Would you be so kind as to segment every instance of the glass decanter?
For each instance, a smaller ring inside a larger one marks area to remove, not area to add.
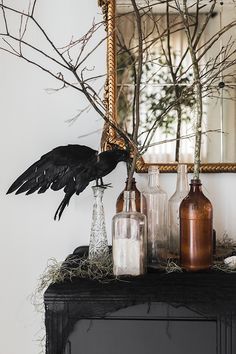
[[[200,179],[192,179],[190,185],[190,190],[188,195],[183,200],[180,205],[180,263],[183,268],[189,271],[195,271],[208,269],[212,266],[213,250],[213,210],[211,202],[206,197],[203,193],[201,187],[202,185]]]
[[[112,220],[112,237],[113,271],[115,276],[126,275],[137,276],[146,273],[146,258],[147,254],[146,247],[147,247],[146,240],[146,215],[136,211],[135,198],[135,191],[124,191],[124,206],[123,211],[115,215]]]
[[[170,198],[168,204],[168,242],[170,254],[171,257],[179,258],[180,241],[180,229],[179,214],[179,210],[180,204],[189,192],[189,188],[187,174],[187,165],[179,164],[177,170],[177,176],[176,189],[174,193]]]
[[[94,200],[92,220],[91,230],[90,234],[89,251],[89,259],[101,259],[109,253],[108,243],[106,230],[104,210],[103,203],[103,196],[105,188],[100,186],[92,186],[94,196]]]
[[[165,191],[161,189],[159,182],[159,171],[158,167],[154,166],[150,166],[148,170],[148,188],[143,194],[146,200],[147,210],[146,210],[148,229],[148,235],[147,239],[148,245],[148,266],[155,267],[161,262],[166,261],[167,253],[167,195]]]

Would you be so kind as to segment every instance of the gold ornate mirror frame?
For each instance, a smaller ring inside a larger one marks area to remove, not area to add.
[[[117,112],[116,95],[117,91],[116,66],[116,20],[115,22],[116,14],[116,0],[98,0],[98,3],[102,8],[106,25],[107,37],[107,80],[105,92],[105,96],[107,115],[112,123],[117,123]],[[201,172],[208,173],[231,173],[236,172],[236,163],[205,163],[201,165]],[[104,150],[108,149],[110,144],[115,144],[124,147],[124,141],[118,137],[116,131],[111,127],[106,122],[103,131],[101,145]],[[158,165],[161,172],[169,173],[170,172],[176,172],[177,168],[177,163],[157,163],[154,165]],[[149,164],[142,159],[142,158],[138,160],[136,167],[136,172],[141,173],[147,172]],[[193,164],[188,164],[188,172],[193,172]]]

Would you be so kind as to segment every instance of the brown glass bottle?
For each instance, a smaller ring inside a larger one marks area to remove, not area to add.
[[[141,212],[141,194],[139,190],[137,189],[136,184],[135,178],[132,178],[131,186],[131,190],[129,191],[134,191],[135,193],[135,198],[136,210],[137,212]],[[125,188],[120,194],[117,199],[116,204],[116,212],[118,213],[123,211],[124,201],[124,191],[127,191],[128,185],[128,179],[127,177]]]
[[[201,181],[198,179],[192,179],[190,185],[190,192],[183,200],[180,205],[180,258],[181,266],[188,271],[195,271],[209,269],[212,264],[213,246],[213,211],[211,203],[202,192],[201,185]]]

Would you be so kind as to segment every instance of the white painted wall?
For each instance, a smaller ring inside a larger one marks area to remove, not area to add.
[[[1,119],[0,140],[1,153],[0,198],[0,227],[1,233],[0,258],[1,280],[0,303],[0,329],[1,337],[0,354],[36,354],[40,352],[39,340],[42,334],[43,321],[40,314],[36,312],[30,300],[30,296],[37,286],[39,278],[46,266],[49,259],[53,257],[61,261],[78,246],[88,244],[89,232],[92,208],[92,195],[90,187],[79,197],[72,198],[70,205],[65,212],[60,222],[55,222],[52,217],[64,193],[49,191],[43,195],[19,196],[10,195],[6,196],[5,193],[14,179],[43,154],[54,147],[70,143],[86,144],[94,148],[99,147],[99,133],[80,140],[79,135],[88,133],[101,127],[102,123],[99,117],[91,110],[85,117],[81,117],[74,125],[70,126],[66,123],[85,103],[84,99],[69,89],[53,94],[48,94],[45,89],[51,87],[57,87],[57,83],[46,74],[6,53],[0,52],[0,115]],[[84,2],[71,0],[67,6],[63,0],[40,1],[40,15],[53,32],[56,40],[68,39],[67,25],[82,34],[89,28],[93,18],[100,12],[94,0]],[[204,187],[214,206],[216,228],[219,235],[226,231],[236,239],[236,224],[235,211],[236,190],[235,186],[236,174],[202,175]],[[111,241],[110,231],[111,219],[114,213],[114,207],[117,196],[123,188],[125,177],[125,167],[121,165],[105,180],[113,183],[113,188],[106,192],[104,200],[108,234]],[[161,183],[170,196],[173,192],[175,187],[175,175],[161,175]],[[101,71],[105,70],[105,44],[97,53],[93,61]],[[59,11],[59,15],[65,17],[57,19],[56,12],[51,18],[47,17],[55,5]],[[136,178],[141,189],[145,185],[146,177],[140,175]],[[19,8],[27,1],[18,0]],[[12,0],[8,4],[14,4]]]

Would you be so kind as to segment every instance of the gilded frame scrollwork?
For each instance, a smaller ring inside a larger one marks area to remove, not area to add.
[[[117,113],[116,96],[117,92],[116,63],[116,25],[115,21],[116,15],[116,0],[98,0],[98,5],[102,7],[104,18],[106,24],[107,38],[107,78],[105,92],[105,102],[107,113],[107,115],[112,122],[117,123]],[[205,163],[201,165],[201,172],[206,173],[236,173],[236,163]],[[118,137],[116,132],[112,127],[105,123],[103,131],[101,144],[103,149],[109,149],[109,144],[115,144],[121,147],[125,145],[124,141]],[[161,172],[169,173],[176,172],[177,168],[177,163],[157,163]],[[149,164],[147,163],[142,158],[137,161],[136,172],[142,173],[147,172]],[[188,164],[188,172],[193,172],[193,164]]]

